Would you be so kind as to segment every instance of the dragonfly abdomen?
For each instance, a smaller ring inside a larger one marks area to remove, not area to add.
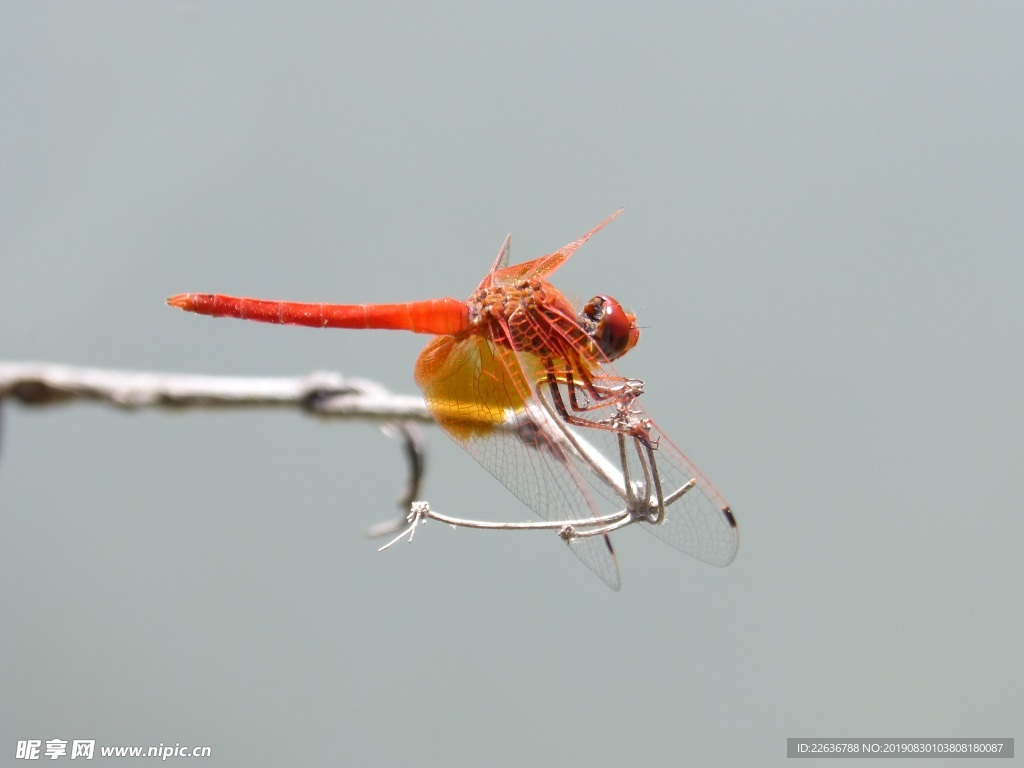
[[[217,317],[230,317],[260,322],[326,328],[374,329],[406,330],[421,333],[451,335],[466,329],[469,324],[466,303],[449,298],[394,304],[341,305],[337,304],[286,302],[213,294],[178,294],[166,300],[168,304],[190,312]]]

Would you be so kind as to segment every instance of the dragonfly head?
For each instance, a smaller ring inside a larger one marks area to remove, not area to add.
[[[635,346],[639,338],[640,331],[636,323],[635,315],[624,310],[616,300],[608,296],[600,295],[591,299],[583,308],[578,317],[579,324],[608,362],[619,358]]]

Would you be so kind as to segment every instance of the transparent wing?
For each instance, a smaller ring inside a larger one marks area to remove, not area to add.
[[[673,547],[709,564],[723,567],[732,562],[738,550],[739,536],[737,523],[729,505],[721,494],[694,464],[648,419],[653,443],[653,465],[657,472],[665,505],[665,516],[660,524],[641,523],[641,527]],[[676,498],[671,495],[693,480],[692,488]],[[647,418],[645,411],[638,409]]]
[[[599,514],[591,480],[582,461],[546,410],[537,405],[531,382],[535,376],[534,361],[505,347],[498,346],[475,334],[461,339],[442,336],[433,338],[416,363],[416,377],[432,415],[447,434],[539,516],[550,521],[591,519]],[[567,540],[570,550],[611,588],[618,591],[620,584],[618,565],[608,536],[598,535]]]
[[[689,458],[662,433],[637,401],[642,391],[642,382],[626,380],[615,375],[606,364],[592,375],[592,386],[589,391],[577,386],[575,393],[576,412],[565,406],[578,424],[566,427],[567,432],[580,435],[607,460],[606,472],[599,474],[594,461],[586,463],[597,476],[589,484],[614,506],[632,508],[636,523],[671,546],[707,563],[726,566],[736,557],[739,541],[738,528],[733,513],[723,496]],[[568,385],[563,381],[554,388],[540,388],[539,394],[552,404],[559,397],[565,405],[572,402]],[[603,400],[593,398],[593,390],[608,396]]]
[[[564,246],[555,252],[518,265],[507,266],[509,251],[509,238],[506,239],[489,275],[484,281],[488,284],[503,284],[508,285],[531,278],[546,278],[565,262],[577,249],[622,212],[621,208],[577,240]]]

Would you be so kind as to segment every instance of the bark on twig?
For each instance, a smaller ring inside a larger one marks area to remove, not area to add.
[[[78,400],[101,401],[124,409],[201,407],[206,408],[262,407],[297,408],[320,416],[384,421],[405,420],[433,423],[421,396],[395,395],[372,381],[346,377],[334,372],[313,372],[299,377],[239,377],[128,371],[78,367],[45,363],[0,363],[0,399],[9,398],[29,406],[46,406]]]
[[[175,410],[187,408],[292,408],[321,417],[373,421],[392,425],[402,441],[409,468],[407,487],[398,505],[406,511],[417,496],[425,462],[425,446],[419,423],[433,423],[421,396],[397,395],[371,380],[345,377],[336,372],[315,372],[295,377],[239,377],[112,370],[33,362],[0,362],[0,404],[9,399],[30,407],[41,407],[80,401],[97,401],[130,410],[149,408]]]

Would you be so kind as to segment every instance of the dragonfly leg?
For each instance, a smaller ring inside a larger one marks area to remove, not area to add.
[[[644,472],[644,499],[639,503],[636,515],[645,522],[658,526],[665,520],[667,508],[696,486],[696,479],[692,478],[666,497],[663,490],[655,452],[657,445],[645,436],[634,435],[633,444],[638,456],[638,460]],[[628,475],[625,449],[620,447],[620,454],[624,475]],[[624,441],[624,437],[620,432],[620,443]],[[629,498],[627,504],[631,503],[635,499]],[[626,487],[633,487],[628,481]]]
[[[692,478],[666,497],[662,484],[655,451],[658,445],[649,439],[649,430],[645,429],[625,430],[618,433],[619,453],[619,460],[623,475],[624,485],[626,491],[625,500],[633,520],[659,525],[664,522],[667,512],[667,508],[696,486],[696,479]],[[638,462],[643,474],[643,481],[630,481],[630,466],[628,452],[626,445],[627,433],[636,453]]]
[[[614,378],[619,384],[614,387],[604,384],[600,386],[596,384],[587,367],[580,359],[578,354],[571,350],[565,350],[566,360],[564,376],[569,401],[573,411],[579,413],[589,411],[606,406],[610,400],[615,401],[621,400],[624,395],[623,386],[628,383],[625,379]],[[578,397],[582,391],[592,400],[590,404],[580,403]],[[581,384],[577,386],[573,372],[574,370],[578,372]],[[549,360],[547,367],[549,374],[553,369],[553,364]]]
[[[642,451],[639,444],[639,439],[634,437],[630,441],[637,454],[639,464],[644,477],[643,481],[634,481],[630,479],[630,470],[629,453],[626,443],[627,435],[622,432],[618,432],[617,437],[619,452],[619,458],[626,490],[626,507],[630,514],[632,520],[657,524],[661,522],[662,516],[652,513],[653,505],[651,499],[651,476],[657,474],[657,470],[649,466],[648,461],[653,462],[653,456]]]
[[[582,384],[578,386],[571,370],[567,368],[561,375],[557,375],[549,363],[546,378],[552,403],[563,422],[574,426],[603,429],[619,432],[635,429],[632,420],[624,420],[619,416],[604,420],[598,420],[577,415],[612,406],[618,410],[627,412],[631,403],[643,392],[643,382],[638,380],[616,379],[616,386],[603,385],[599,387],[587,376]],[[591,403],[581,403],[578,396],[580,392],[586,392],[591,399]]]

